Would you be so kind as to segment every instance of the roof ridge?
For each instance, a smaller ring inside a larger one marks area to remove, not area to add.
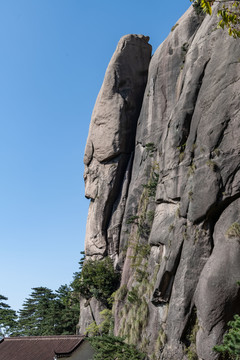
[[[6,337],[1,340],[36,340],[36,339],[40,340],[44,340],[48,339],[50,340],[63,339],[82,339],[86,337],[83,335],[50,335],[48,336],[25,336],[7,337]]]

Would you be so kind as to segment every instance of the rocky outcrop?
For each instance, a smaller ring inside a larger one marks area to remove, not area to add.
[[[121,39],[107,69],[102,87],[99,94],[94,108],[84,157],[85,169],[84,175],[86,190],[86,197],[91,199],[87,224],[86,251],[86,256],[102,256],[109,253],[115,256],[118,252],[118,241],[121,225],[130,174],[135,138],[137,120],[139,115],[147,79],[148,69],[151,53],[151,47],[148,43],[149,38],[141,35],[127,35]]]
[[[148,353],[150,359],[175,360],[190,359],[215,360],[219,355],[212,350],[213,346],[221,341],[228,322],[235,313],[240,313],[240,293],[237,283],[240,279],[240,169],[240,150],[239,146],[240,124],[239,102],[240,84],[240,43],[220,30],[216,30],[216,6],[213,17],[204,17],[196,14],[192,8],[186,12],[154,54],[149,64],[151,48],[146,37],[131,35],[122,38],[110,63],[94,109],[86,148],[85,165],[86,196],[91,199],[86,236],[86,255],[94,259],[110,255],[114,260],[115,266],[122,274],[120,287],[116,294],[114,307],[115,333],[125,337]]]

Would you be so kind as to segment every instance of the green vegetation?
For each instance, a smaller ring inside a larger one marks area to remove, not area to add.
[[[194,3],[192,5],[197,15],[200,15],[204,14],[203,9],[201,5],[201,0],[194,0],[196,1],[189,0]]]
[[[138,351],[136,347],[133,345],[128,344],[124,342],[124,338],[118,337],[111,335],[105,335],[89,338],[89,340],[95,351],[94,360],[111,360],[115,359],[120,360],[145,360],[145,354]]]
[[[177,23],[171,28],[171,32],[173,32],[179,24]]]
[[[169,232],[173,232],[175,228],[175,225],[173,223],[169,226],[168,230]]]
[[[87,299],[94,297],[98,300],[102,302],[106,307],[112,307],[109,303],[110,298],[113,292],[117,290],[120,280],[120,274],[115,271],[113,265],[112,260],[107,257],[102,260],[89,260],[85,262],[80,273],[76,273],[72,285],[74,289]]]
[[[142,331],[146,326],[148,321],[148,317],[149,311],[147,302],[145,297],[148,291],[147,287],[149,287],[146,280],[140,284],[134,285],[128,293],[127,300],[124,305],[121,311],[121,319],[119,333],[120,336],[126,337],[127,342],[133,344],[138,344],[141,340],[142,335]]]
[[[95,321],[90,324],[86,329],[86,335],[90,336],[90,337],[94,336],[107,335],[113,334],[114,321],[113,318],[112,311],[108,309],[104,309],[104,310],[100,312],[100,316],[101,322],[98,326]]]
[[[191,189],[188,193],[188,197],[191,202],[193,199],[193,192]]]
[[[188,333],[187,331],[185,342],[186,340],[186,352],[188,360],[198,360],[198,357],[196,351],[196,336],[199,329],[198,321],[196,312],[196,308],[194,307],[192,311],[192,313],[189,320]]]
[[[111,260],[107,258],[95,261],[85,261],[80,273],[77,273],[74,282],[74,286],[87,300],[93,296],[105,304],[108,308],[105,313],[100,313],[103,319],[99,325],[94,322],[87,328],[87,333],[96,352],[94,359],[130,359],[134,360],[146,358],[144,354],[140,353],[134,345],[141,343],[140,348],[146,350],[148,342],[147,337],[144,337],[143,330],[147,325],[149,313],[148,300],[151,297],[159,268],[157,265],[153,275],[148,273],[148,259],[150,254],[151,248],[147,241],[155,214],[154,205],[151,198],[155,197],[158,180],[158,163],[152,162],[147,183],[143,185],[143,189],[136,212],[127,219],[127,224],[133,224],[130,231],[128,242],[128,256],[131,261],[130,267],[133,274],[134,283],[128,288],[125,284],[115,291],[119,285],[119,274],[115,272]],[[113,337],[113,318],[109,303],[110,295],[115,300],[113,306],[121,306],[120,315],[119,334],[121,338]],[[149,143],[145,145],[148,158],[152,158],[157,149],[153,143]]]
[[[35,336],[69,334],[76,334],[76,326],[79,316],[79,298],[72,292],[71,288],[66,285],[63,285],[55,292],[45,287],[39,287],[33,288],[29,298],[27,298],[23,304],[23,308],[19,312],[17,335],[26,336]]]
[[[138,223],[138,219],[139,217],[135,215],[131,215],[127,220],[126,223],[129,224],[134,224],[132,223],[137,224]]]
[[[194,175],[196,168],[196,167],[195,163],[191,163],[193,164],[189,165],[188,170],[188,176],[190,176]]]
[[[147,143],[145,146],[147,152],[150,157],[153,157],[155,152],[156,152],[157,148],[155,147],[154,143]]]
[[[70,285],[62,285],[55,291],[45,287],[34,287],[29,297],[25,299],[23,305],[18,314],[6,304],[7,297],[0,295],[0,335],[5,336],[29,336],[60,335],[75,334],[77,325],[79,318],[79,306],[80,294],[88,299],[94,297],[106,305],[109,309],[112,305],[112,295],[119,285],[119,274],[114,271],[112,262],[108,257],[103,260],[91,261],[86,261],[84,253],[82,251],[83,256],[79,263],[80,267],[80,271],[74,273],[74,279]],[[110,310],[106,309],[102,314],[103,320],[98,329],[98,334],[106,333],[106,329],[110,327]],[[94,328],[93,323],[91,331],[94,332]]]
[[[158,172],[155,170],[158,170],[158,164],[152,166],[150,176],[148,181],[147,184],[143,184],[143,187],[148,190],[147,191],[148,193],[147,192],[148,197],[155,197],[157,185],[158,184],[159,176]]]
[[[209,166],[215,173],[217,170],[217,164],[212,160],[210,159],[206,162],[207,166]]]
[[[9,336],[14,335],[17,329],[17,315],[15,311],[11,309],[9,305],[5,302],[9,299],[8,298],[2,295],[0,295],[0,337],[3,336]]]
[[[22,308],[17,315],[15,311],[10,308],[5,302],[8,299],[4,296],[0,294],[0,336],[35,336],[50,335],[71,334],[75,334],[79,315],[79,297],[73,292],[71,288],[66,285],[63,285],[55,292],[45,287],[37,287],[32,289],[32,292],[29,297],[25,301]]]
[[[236,222],[234,222],[229,228],[226,233],[227,237],[230,238],[236,238],[240,239],[240,224]]]
[[[227,29],[229,35],[234,37],[235,38],[239,38],[240,36],[240,2],[238,1],[233,1],[225,5],[223,1],[223,4],[217,14],[220,19],[217,26],[218,28]],[[199,14],[202,13],[207,13],[208,15],[212,15],[212,7],[215,2],[218,2],[218,0],[189,0],[192,2],[196,12]]]
[[[163,329],[161,328],[158,334],[158,337],[155,344],[154,350],[154,354],[151,355],[151,360],[155,360],[159,359],[160,356],[159,356],[167,340],[166,335]]]
[[[183,144],[177,147],[177,150],[179,150],[179,161],[182,162],[184,158],[185,154],[186,143]],[[183,51],[183,47],[186,45],[184,44],[183,44],[182,49]],[[183,69],[184,64],[182,67]]]
[[[213,349],[217,352],[221,354],[222,354],[223,359],[236,360],[240,360],[240,316],[236,314],[234,317],[234,320],[229,322],[228,325],[230,327],[226,334],[224,335],[222,344],[220,345],[216,345]]]
[[[132,218],[136,226],[131,227],[131,232],[128,239],[128,257],[131,261],[130,266],[133,282],[129,287],[121,287],[116,293],[114,306],[121,306],[120,314],[119,335],[126,339],[128,344],[136,344],[141,349],[146,350],[149,343],[148,336],[144,331],[147,325],[149,316],[149,310],[148,303],[153,293],[157,275],[160,265],[156,266],[153,274],[148,270],[151,247],[148,240],[155,213],[155,205],[153,202],[156,192],[159,175],[158,176],[159,164],[152,160],[151,167],[147,169],[149,173],[147,183],[143,184],[143,188],[136,211],[136,217]],[[148,143],[148,153],[152,153],[155,148],[154,143]]]
[[[133,287],[128,293],[128,297],[127,299],[131,304],[136,303],[136,304],[141,302],[141,298],[140,300],[138,296],[138,291],[137,287]]]
[[[123,301],[125,298],[128,292],[128,289],[126,284],[125,284],[122,286],[116,291],[115,296],[115,300],[118,301]]]
[[[151,226],[154,219],[155,211],[151,210],[149,210],[146,215],[147,219],[147,220],[150,224]]]
[[[184,150],[183,152],[182,150],[179,154],[179,162],[182,162],[184,158],[185,154]],[[183,68],[183,67],[182,66],[182,68]]]

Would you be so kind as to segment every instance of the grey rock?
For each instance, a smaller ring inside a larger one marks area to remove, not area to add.
[[[100,162],[107,161],[117,156],[122,153],[130,153],[133,149],[136,123],[140,108],[147,78],[148,68],[151,52],[151,47],[148,43],[149,38],[141,35],[125,35],[120,41],[107,69],[102,87],[100,91],[93,111],[89,133],[85,153],[84,162],[87,166],[91,161],[93,157]]]
[[[88,327],[94,322],[98,325],[101,323],[102,319],[100,313],[102,311],[106,308],[103,304],[94,298],[89,299],[87,300],[82,297],[81,296],[80,303],[80,315],[79,322],[77,326],[79,335],[86,335],[88,331]]]
[[[234,314],[240,313],[240,290],[237,284],[240,278],[240,198],[231,203],[221,215],[215,226],[213,235],[214,243],[214,249],[203,270],[200,277],[195,296],[195,301],[198,311],[198,316],[200,329],[197,338],[197,348],[199,356],[204,359],[217,359],[218,355],[212,350],[213,346],[221,342],[224,333],[226,329],[226,323],[232,319]],[[234,235],[231,231],[231,226],[236,223],[239,224],[239,232]]]
[[[151,54],[151,47],[148,43],[149,38],[142,35],[125,35],[120,41],[107,69],[104,80],[93,111],[84,158],[85,168],[84,179],[86,188],[85,193],[86,197],[91,199],[87,224],[85,247],[86,255],[100,257],[107,253],[108,245],[108,231],[110,238],[109,242],[112,243],[114,228],[118,227],[123,213],[122,205],[116,206],[120,193],[127,191],[126,184],[122,190],[126,170],[131,166],[131,160],[135,136],[136,124],[140,109],[147,79],[148,67]],[[118,239],[114,240],[117,244],[120,235],[116,235]],[[111,229],[106,228],[111,222]],[[112,218],[117,218],[115,222]]]
[[[235,285],[240,278],[240,247],[238,239],[227,235],[230,226],[236,222],[240,224],[240,154],[239,145],[240,123],[239,103],[240,85],[240,40],[231,39],[225,32],[216,29],[218,3],[215,4],[213,17],[197,16],[192,7],[183,15],[178,24],[156,51],[150,62],[150,47],[146,38],[130,34],[121,40],[108,68],[93,114],[85,155],[85,174],[86,196],[91,199],[86,236],[86,255],[92,259],[107,256],[113,257],[115,267],[121,272],[121,288],[126,292],[123,299],[117,299],[114,308],[115,334],[125,335],[150,355],[155,355],[158,360],[185,360],[190,348],[200,360],[215,360],[220,356],[212,350],[214,345],[221,342],[227,323],[235,313],[240,313],[239,288]],[[196,340],[191,337],[193,326],[198,327]],[[86,312],[86,323],[89,316]]]

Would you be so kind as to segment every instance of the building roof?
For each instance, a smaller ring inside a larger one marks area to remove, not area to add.
[[[53,360],[55,356],[56,358],[69,355],[76,350],[83,341],[85,337],[77,335],[67,335],[65,336],[57,336],[17,337],[13,337],[5,338],[0,341],[0,360]]]

